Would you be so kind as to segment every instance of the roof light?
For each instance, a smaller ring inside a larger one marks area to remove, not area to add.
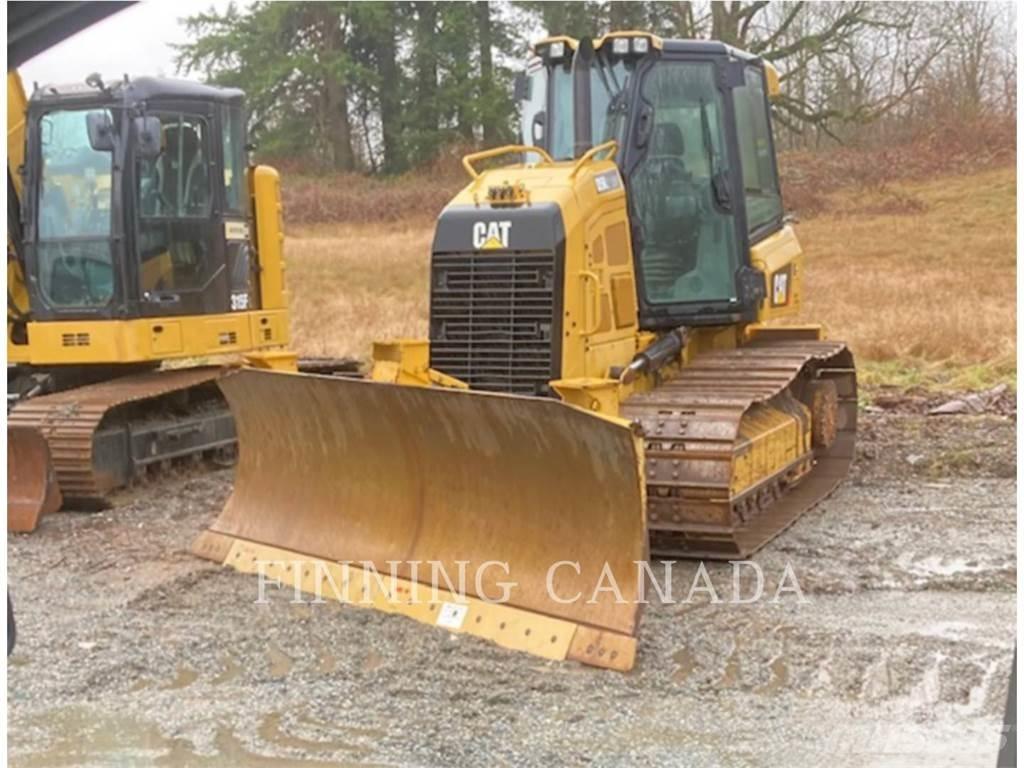
[[[612,45],[613,53],[617,55],[626,55],[629,51],[629,39],[624,37],[613,38]]]
[[[637,37],[632,39],[632,45],[634,53],[641,54],[646,54],[648,51],[650,42],[647,37]]]
[[[560,41],[551,43],[549,47],[549,57],[553,59],[563,57],[565,52],[565,47],[564,42]]]

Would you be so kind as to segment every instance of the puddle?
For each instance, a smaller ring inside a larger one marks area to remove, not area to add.
[[[180,666],[174,679],[168,684],[164,688],[168,690],[176,690],[188,687],[198,679],[199,675],[195,670],[184,666]]]
[[[684,648],[673,654],[672,659],[678,666],[672,677],[672,681],[681,683],[685,681],[692,673],[696,667],[696,662],[692,653],[689,649]]]
[[[77,707],[49,711],[32,723],[33,728],[39,728],[47,733],[46,748],[26,756],[8,755],[10,766],[25,768],[55,768],[63,766],[154,765],[157,759],[177,753],[188,744],[179,740],[165,738],[155,725],[126,718],[96,717],[84,708]],[[18,741],[16,729],[10,733],[9,750],[16,752]],[[187,760],[170,765],[188,765]]]
[[[733,644],[733,649],[726,662],[719,684],[722,688],[731,688],[737,686],[740,681],[741,672],[740,661],[740,645],[738,639],[734,639]]]
[[[789,673],[788,668],[784,660],[780,656],[775,658],[770,662],[769,666],[772,676],[770,680],[754,692],[764,695],[770,695],[778,692],[786,687],[789,681]]]
[[[318,671],[323,674],[330,674],[336,671],[337,667],[337,657],[328,653],[324,653],[318,658],[317,667]]]
[[[301,750],[305,752],[348,752],[352,758],[332,759],[329,754],[317,759],[284,757],[260,754],[246,745],[227,727],[218,728],[214,740],[215,754],[198,754],[189,739],[164,737],[155,724],[130,718],[100,717],[81,706],[52,710],[32,720],[30,727],[47,733],[46,748],[27,755],[18,755],[17,731],[11,731],[11,749],[15,754],[9,756],[9,764],[14,768],[86,768],[92,766],[148,766],[172,768],[212,767],[221,768],[307,768],[310,764],[330,768],[348,768],[355,765],[366,766],[364,762],[350,762],[370,754],[371,747],[351,744],[339,738],[322,741],[294,736],[282,731],[280,714],[268,715],[260,725],[258,738],[272,748]],[[377,740],[385,735],[382,731],[328,726],[308,718],[299,721],[344,736]]]
[[[280,679],[286,677],[291,670],[294,664],[294,660],[278,648],[272,645],[266,654],[270,663],[269,676],[275,679]]]
[[[384,665],[384,657],[376,651],[371,649],[364,658],[362,666],[363,670],[369,672],[374,671]]]
[[[258,729],[260,739],[270,744],[287,748],[302,750],[342,751],[363,755],[369,754],[369,748],[357,745],[338,739],[321,741],[293,735],[282,730],[282,714],[274,713],[265,717]],[[307,718],[299,721],[321,730],[331,728],[324,724]]]

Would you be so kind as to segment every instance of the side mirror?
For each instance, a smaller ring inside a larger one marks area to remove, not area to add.
[[[159,118],[152,116],[144,116],[134,118],[134,127],[136,138],[137,153],[140,158],[150,160],[157,158],[161,151],[161,124]]]
[[[114,136],[112,119],[108,112],[91,112],[86,115],[87,130],[90,147],[95,151],[111,152],[114,148]]]
[[[546,115],[543,110],[536,113],[533,118],[531,126],[531,136],[535,145],[543,145],[545,131]]]
[[[514,82],[514,97],[516,101],[527,101],[531,98],[532,84],[532,79],[528,77],[525,72],[520,72],[516,74]]]

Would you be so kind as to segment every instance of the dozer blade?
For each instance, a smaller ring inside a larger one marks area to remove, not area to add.
[[[34,531],[41,516],[59,510],[62,500],[54,468],[46,441],[38,431],[30,428],[8,426],[7,431],[8,452],[7,457],[7,528],[9,532],[29,532]]]
[[[196,554],[248,572],[262,572],[309,593],[338,578],[351,590],[339,596],[333,582],[323,596],[369,605],[552,659],[572,658],[598,666],[629,670],[633,663],[639,614],[637,564],[647,555],[641,442],[626,422],[599,417],[553,400],[396,385],[311,375],[242,370],[226,374],[220,381],[239,429],[239,457],[233,494],[215,524],[194,543]],[[466,588],[451,589],[463,562]],[[423,585],[439,581],[439,597]],[[502,582],[512,584],[503,600]],[[429,572],[448,576],[448,584]]]

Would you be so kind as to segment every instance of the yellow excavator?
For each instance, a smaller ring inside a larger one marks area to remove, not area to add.
[[[59,508],[62,497],[79,508],[102,505],[108,492],[170,462],[233,450],[236,429],[215,382],[220,366],[186,366],[188,362],[228,354],[257,367],[294,370],[296,356],[288,350],[288,294],[285,288],[278,174],[270,167],[248,165],[243,92],[170,79],[142,78],[107,84],[94,74],[82,85],[40,87],[27,99],[17,72],[8,73],[8,511],[8,530],[33,530],[41,513]],[[157,370],[167,361],[184,361],[174,370]]]
[[[550,658],[627,670],[633,665],[642,603],[638,563],[655,556],[735,559],[749,556],[831,491],[846,474],[853,455],[856,423],[856,376],[851,352],[816,325],[792,324],[801,298],[805,257],[783,212],[771,127],[769,98],[779,90],[779,75],[766,61],[717,42],[662,39],[644,32],[616,32],[594,40],[555,36],[536,43],[530,69],[516,84],[522,107],[523,143],[466,156],[469,185],[440,213],[431,251],[429,338],[375,344],[372,382],[253,370],[229,373],[220,381],[238,425],[240,455],[234,491],[217,521],[195,541],[195,553],[246,572],[259,571],[309,593],[342,586],[345,598]],[[464,585],[414,600],[433,578],[422,562],[446,574],[469,571]]]

